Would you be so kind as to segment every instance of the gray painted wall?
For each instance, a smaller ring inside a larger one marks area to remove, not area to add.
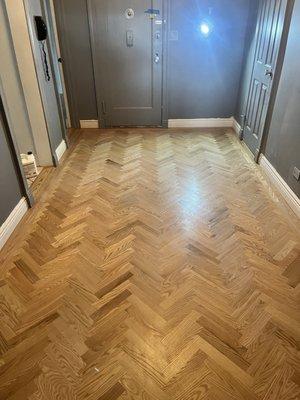
[[[9,121],[11,129],[17,142],[20,153],[26,153],[29,151],[35,152],[35,148],[29,119],[23,91],[18,69],[8,22],[5,9],[5,6],[1,1],[0,6],[0,34],[1,38],[0,43],[0,52],[1,56],[0,71],[0,77],[2,89],[5,94],[5,99],[4,99],[7,112],[7,117]]]
[[[0,204],[0,226],[2,225],[17,204],[21,200],[22,196],[13,160],[8,143],[7,137],[7,133],[5,130],[5,126],[3,121],[3,117],[0,103],[0,191],[1,195]]]
[[[170,31],[178,31],[178,41],[169,41],[169,118],[195,118],[228,117],[234,115],[236,107],[242,67],[244,47],[248,23],[249,6],[252,0],[170,0]],[[78,112],[78,119],[97,119],[96,94],[95,94],[86,0],[54,0],[66,75],[72,109]],[[214,25],[214,29],[210,37],[204,39],[199,32],[199,23],[208,16]],[[213,11],[209,17],[209,8]]]
[[[170,29],[171,33],[170,38],[172,40],[172,31],[178,31],[178,41],[169,41],[169,118],[173,119],[180,118],[223,118],[233,116],[235,112],[242,68],[243,55],[248,22],[249,5],[251,1],[245,0],[193,0],[189,1],[171,0]],[[203,37],[199,31],[199,24],[206,19],[211,20],[214,27],[212,33],[209,37]],[[211,7],[211,15],[208,14]]]
[[[54,0],[60,44],[64,63],[63,64],[68,95],[72,117],[72,122],[74,127],[74,120],[86,120],[98,118],[94,79],[91,48],[86,0]]]
[[[300,183],[293,178],[293,170],[296,165],[300,170],[300,82],[299,78],[300,64],[300,1],[296,0],[291,23],[284,62],[278,89],[264,154],[270,162],[299,197],[300,197]]]

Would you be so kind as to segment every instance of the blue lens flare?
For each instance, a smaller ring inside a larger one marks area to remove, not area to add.
[[[203,21],[200,25],[199,27],[200,31],[203,36],[207,37],[211,34],[212,30],[212,25],[209,23],[205,21]]]

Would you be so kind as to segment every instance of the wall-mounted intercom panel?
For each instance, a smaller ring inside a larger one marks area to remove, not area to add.
[[[36,28],[36,33],[38,41],[43,41],[47,39],[48,33],[47,26],[42,16],[36,16],[34,17]]]
[[[47,26],[42,16],[34,16],[35,27],[37,40],[40,42],[41,55],[45,76],[45,80],[49,82],[51,80],[48,62],[47,53],[45,49],[45,45],[44,43],[46,40],[48,36],[48,31]]]

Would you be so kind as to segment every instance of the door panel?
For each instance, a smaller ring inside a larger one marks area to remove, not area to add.
[[[287,2],[286,0],[261,0],[256,35],[256,49],[252,75],[247,104],[244,131],[244,140],[254,155],[258,154],[262,138],[267,113],[268,109],[273,78],[276,66],[283,29]]]
[[[115,126],[160,126],[162,118],[162,40],[163,36],[162,29],[162,0],[89,0],[89,15],[91,30],[94,64],[96,80],[96,88],[99,110],[102,114],[102,121],[106,127]],[[153,13],[149,10],[159,10],[159,14]]]

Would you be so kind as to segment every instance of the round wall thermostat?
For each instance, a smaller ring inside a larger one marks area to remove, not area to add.
[[[132,8],[128,8],[127,10],[126,8],[125,15],[127,19],[132,19],[134,17],[135,13],[133,9]]]

